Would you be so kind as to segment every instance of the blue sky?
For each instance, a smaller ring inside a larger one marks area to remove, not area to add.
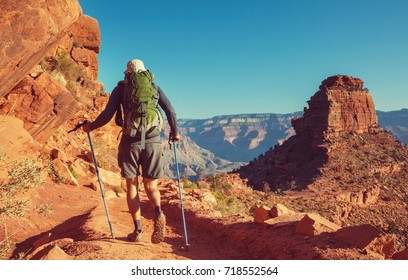
[[[206,118],[218,115],[245,113],[289,113],[303,110],[311,96],[317,91],[322,80],[332,75],[343,74],[361,78],[374,97],[376,109],[386,111],[408,108],[408,0],[347,0],[343,1],[327,0],[169,0],[135,1],[79,0],[84,13],[97,19],[101,30],[101,51],[99,55],[99,80],[105,84],[106,91],[110,92],[122,77],[127,60],[138,58],[143,60],[147,69],[154,73],[158,84],[170,99],[180,118]]]

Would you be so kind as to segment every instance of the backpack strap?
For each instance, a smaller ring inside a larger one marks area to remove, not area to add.
[[[144,150],[145,148],[146,130],[146,105],[145,103],[141,103],[142,116],[141,123],[141,150]]]
[[[121,127],[123,127],[123,123],[124,123],[122,110],[121,106],[122,107],[120,103],[116,111],[115,118],[115,124]]]

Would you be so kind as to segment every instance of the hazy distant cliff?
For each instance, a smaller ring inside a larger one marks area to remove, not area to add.
[[[181,133],[184,137],[180,149],[181,176],[188,176],[193,179],[198,178],[198,174],[212,174],[229,171],[258,157],[295,133],[291,125],[292,118],[302,116],[302,111],[289,114],[242,114],[221,116],[205,119],[179,119]],[[396,138],[403,142],[408,144],[408,109],[403,109],[399,111],[385,112],[377,111],[379,125],[392,132]],[[175,177],[174,159],[171,151],[166,148],[166,174],[170,177]]]
[[[408,109],[400,109],[402,110],[385,112],[381,111],[377,111],[379,121],[379,125],[388,131],[391,131],[395,137],[403,143],[408,144]]]
[[[301,115],[301,112],[288,114],[245,114],[221,116],[217,116],[209,119],[199,120],[180,120],[180,124],[182,133],[189,136],[192,140],[205,149],[209,150],[219,157],[232,161],[242,161],[247,162],[277,144],[279,140],[284,139],[294,134],[291,128],[291,118]]]

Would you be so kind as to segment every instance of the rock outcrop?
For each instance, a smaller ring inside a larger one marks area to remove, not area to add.
[[[46,72],[42,72],[35,77],[28,75],[10,92],[6,95],[7,103],[0,108],[1,113],[5,114],[10,112],[24,122],[24,127],[32,136],[35,140],[41,143],[45,142],[65,121],[75,113],[78,107],[78,103],[68,90]]]
[[[0,40],[2,47],[0,50],[0,97],[4,96],[26,76],[45,55],[48,51],[65,33],[81,14],[82,10],[77,0],[58,0],[50,1],[26,0],[23,5],[21,1],[11,0],[2,0],[0,4],[0,9],[2,13],[0,20]]]
[[[268,189],[272,190],[293,188],[298,189],[304,188],[313,182],[313,178],[320,174],[321,170],[329,159],[329,154],[335,147],[330,144],[330,140],[343,134],[349,132],[353,134],[372,133],[381,131],[371,95],[368,90],[363,88],[363,81],[349,76],[337,75],[324,80],[315,94],[308,103],[310,108],[305,108],[303,117],[292,119],[292,124],[296,134],[288,139],[281,145],[274,148],[259,157],[248,165],[241,168],[237,171],[244,177],[249,178],[250,183],[258,190]]]
[[[0,114],[15,116],[24,121],[24,127],[38,143],[45,143],[56,130],[77,112],[81,104],[90,106],[93,101],[84,102],[89,95],[89,91],[100,92],[104,86],[97,81],[98,73],[98,65],[97,54],[100,49],[100,33],[98,23],[95,19],[84,15],[77,1],[58,0],[54,1],[29,1],[23,5],[19,5],[17,1],[6,0],[1,3],[2,12],[6,15],[0,22],[0,40],[7,45],[0,53]]]
[[[310,236],[315,236],[320,234],[324,232],[335,232],[341,228],[340,226],[331,222],[317,214],[307,214],[297,223],[296,228],[296,233],[302,234]]]
[[[396,251],[395,248],[395,237],[391,235],[384,234],[379,230],[373,226],[368,224],[362,224],[364,225],[343,228],[337,231],[335,235],[335,238],[340,241],[353,245],[357,246],[358,248],[373,252],[382,256],[387,259],[391,258]]]
[[[318,91],[308,102],[309,108],[304,108],[304,116],[301,118],[296,118],[292,120],[292,124],[297,134],[306,134],[316,138],[333,136],[337,136],[342,132],[353,132],[357,133],[372,132],[378,130],[378,121],[372,97],[368,90],[363,87],[363,81],[360,79],[342,75],[337,75],[325,79],[320,86]]]

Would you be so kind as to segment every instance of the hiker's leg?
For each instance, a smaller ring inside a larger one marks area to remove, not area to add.
[[[161,143],[152,143],[146,143],[146,149],[142,151],[141,161],[143,180],[145,190],[150,202],[154,208],[160,206],[160,193],[157,186],[158,184],[158,178],[163,177],[163,155],[162,150]]]
[[[160,194],[157,186],[158,184],[158,179],[144,178],[144,185],[146,192],[153,207],[155,211],[154,223],[154,227],[153,232],[151,238],[151,242],[156,244],[161,242],[165,239],[166,225],[166,218],[164,214],[161,210],[160,201],[161,203]]]
[[[141,218],[140,203],[138,183],[137,177],[134,179],[126,179],[127,191],[127,200],[128,208],[133,220],[135,229],[133,232],[128,235],[128,239],[133,242],[138,242],[142,241],[143,230],[142,229]]]
[[[126,179],[127,193],[127,203],[129,211],[132,217],[133,221],[141,220],[140,201],[138,189],[138,183],[137,176],[136,178]]]
[[[163,155],[161,145],[161,143],[148,143],[145,150],[144,150],[141,158],[141,162],[143,174],[143,181],[145,190],[150,202],[153,207],[155,211],[154,223],[154,227],[151,239],[152,243],[159,243],[163,241],[165,236],[166,218],[164,214],[161,210],[160,202],[161,203],[160,193],[158,189],[158,178],[161,178],[163,176],[162,159]]]
[[[160,207],[160,201],[161,203],[160,197],[160,193],[157,186],[158,184],[158,179],[144,178],[143,179],[144,186],[147,195],[153,208]]]
[[[118,164],[121,169],[121,173],[122,177],[126,178],[127,194],[126,193],[128,209],[133,221],[135,230],[127,236],[130,241],[137,242],[141,241],[142,237],[141,211],[138,184],[138,180],[137,180],[139,173],[139,161],[140,151],[136,145],[132,145],[132,142],[129,142],[127,138],[122,138],[118,150]]]

